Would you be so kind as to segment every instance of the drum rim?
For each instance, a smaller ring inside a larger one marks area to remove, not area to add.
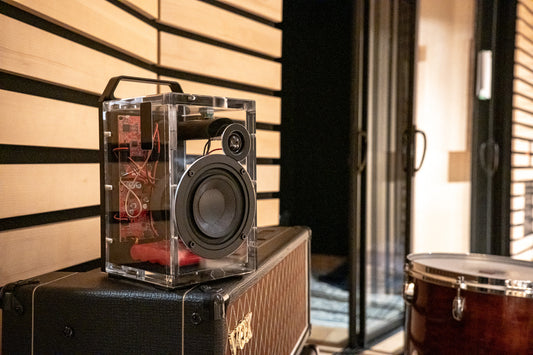
[[[417,261],[430,258],[454,258],[458,259],[467,257],[485,260],[498,261],[508,264],[533,267],[533,263],[502,256],[485,254],[471,253],[412,253],[407,256],[407,262],[405,266],[405,272],[407,276],[443,286],[457,288],[459,287],[471,291],[521,297],[533,298],[533,280],[512,280],[496,276],[490,277],[452,271],[441,268],[424,265]]]

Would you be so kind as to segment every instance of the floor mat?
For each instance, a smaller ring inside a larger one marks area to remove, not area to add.
[[[317,325],[329,327],[349,328],[349,292],[345,289],[343,284],[339,287],[327,282],[322,281],[316,276],[312,276],[310,285],[311,293],[311,323]],[[380,294],[372,294],[368,296],[366,309],[367,321],[367,330],[377,329],[403,317],[404,305],[403,299],[401,295]]]

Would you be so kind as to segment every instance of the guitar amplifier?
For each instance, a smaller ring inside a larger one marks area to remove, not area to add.
[[[309,306],[309,259],[310,229],[303,227],[271,227],[258,229],[257,242],[257,272],[171,290],[106,274],[97,269],[87,272],[57,272],[7,285],[2,289],[3,325],[2,348],[4,354],[23,353],[92,353],[105,354],[138,353],[213,354],[283,354],[299,353],[310,331]]]

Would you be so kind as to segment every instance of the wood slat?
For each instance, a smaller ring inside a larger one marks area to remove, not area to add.
[[[514,60],[515,64],[514,68],[514,72],[513,74],[515,79],[519,79],[522,81],[533,85],[533,73],[532,69],[533,61],[533,57],[531,53],[525,52],[522,48],[515,49],[515,56]],[[516,87],[513,89],[516,91]],[[516,84],[516,80],[515,81],[514,85]]]
[[[95,259],[100,257],[100,217],[92,217],[90,218],[0,232],[0,250],[4,251],[0,260],[0,286],[7,283],[36,276]]]
[[[60,0],[52,1],[30,0],[7,0],[12,4],[81,34],[107,44],[153,63],[157,63],[157,30],[153,27],[105,0]]]
[[[516,183],[512,183],[511,186],[511,195],[524,195],[525,193],[525,183],[518,182]]]
[[[524,181],[533,180],[533,168],[525,168],[523,169],[511,169],[511,177],[512,181]],[[512,209],[517,209],[513,207],[512,207]]]
[[[531,10],[532,5],[533,7],[533,2],[529,1],[518,1],[517,4],[517,18],[531,25],[533,25],[533,14]]]
[[[533,261],[533,248],[520,253],[515,255],[511,255],[511,257],[518,260]]]
[[[259,94],[217,86],[180,79],[168,77],[161,77],[165,80],[174,80],[179,82],[184,92],[188,93],[197,94],[226,97],[247,99],[256,101],[256,121],[265,123],[278,125],[281,124],[281,98],[277,97]],[[165,89],[163,86],[163,92]]]
[[[519,240],[523,238],[524,236],[524,227],[522,226],[512,226],[510,236],[512,241]]]
[[[513,95],[513,107],[521,109],[529,112],[533,112],[533,101],[518,95]]]
[[[524,20],[520,18],[518,18],[516,22],[516,30],[517,34],[520,34],[525,37],[531,39],[533,39],[533,29],[530,24],[529,24]],[[523,8],[523,6],[519,6],[518,9]]]
[[[121,2],[136,11],[151,19],[157,19],[159,12],[159,0],[121,0]]]
[[[522,79],[522,80],[533,84],[533,70],[532,66],[533,64],[533,56],[525,52],[521,49],[515,49],[515,58],[514,77]]]
[[[149,71],[101,53],[89,48],[39,29],[3,15],[0,15],[0,27],[2,31],[0,38],[0,65],[1,69],[55,83],[99,94],[103,91],[110,77],[118,75],[129,75],[143,77],[156,78],[155,74]],[[122,83],[116,93],[121,97],[138,96],[154,93],[154,87],[147,85],[142,86],[137,84]]]
[[[2,200],[0,207],[0,218],[4,218],[87,206],[100,205],[99,188],[100,184],[99,177],[99,164],[14,164],[12,165],[0,165],[0,193]]]
[[[514,167],[527,167],[531,165],[531,159],[529,155],[523,154],[517,154],[513,153],[512,155],[511,153],[511,165]]]
[[[533,140],[533,128],[518,124],[513,124],[512,131],[513,138],[514,137],[519,137],[528,139]]]
[[[256,145],[257,149],[256,153],[256,157],[261,158],[280,158],[280,133],[278,132],[261,130],[256,130]],[[187,154],[202,155],[203,153],[203,149],[207,141],[208,140],[191,140],[187,142]],[[211,150],[220,149],[221,145],[220,141],[212,141],[211,146]]]
[[[528,23],[528,19],[524,18],[524,16],[518,16],[516,22],[516,34],[520,34],[528,38],[533,38],[533,32],[532,23]],[[524,8],[524,7],[519,5],[518,8],[518,12],[520,12],[520,10]],[[529,12],[528,15],[530,16]]]
[[[530,144],[528,141],[521,139],[512,139],[511,149],[513,152],[526,153],[530,154]]]
[[[533,44],[532,39],[528,39],[522,35],[517,33],[515,41],[515,47],[523,50],[531,55],[533,54]]]
[[[277,159],[281,157],[281,150],[280,146],[281,140],[281,136],[280,132],[275,131],[257,130],[256,135],[257,157],[272,158]]]
[[[513,89],[515,93],[519,93],[523,95],[527,96],[533,99],[533,86],[527,82],[520,80],[515,79],[513,82]]]
[[[10,91],[0,90],[0,137],[0,144],[6,144],[87,149],[99,149],[98,134],[98,108],[90,107],[36,96],[18,93]]]
[[[280,207],[279,199],[263,199],[257,201],[257,226],[261,227],[268,226],[272,226],[279,225],[279,221]]]
[[[523,211],[513,211],[515,212],[511,212],[511,214],[510,218],[511,224],[516,225],[523,224],[525,220],[525,212]]]
[[[280,165],[257,165],[257,192],[278,192],[280,189]]]
[[[511,209],[514,210],[523,210],[525,206],[525,198],[523,197],[512,197],[511,200]]]
[[[276,58],[281,57],[282,37],[282,31],[273,27],[257,22],[203,2],[187,0],[161,0],[161,22],[177,28],[208,37],[240,47],[248,49]]]
[[[521,123],[527,125],[533,126],[533,113],[530,113],[515,109],[514,111],[513,109],[513,122],[516,123]]]
[[[522,253],[527,250],[533,248],[533,234],[531,234],[527,236],[520,239],[511,241],[510,244],[510,254],[512,255],[516,255]]]
[[[189,72],[261,87],[273,90],[281,90],[281,64],[276,62],[260,58],[182,37],[162,32],[160,36],[161,47],[160,64],[166,67]]]
[[[275,22],[282,22],[282,10],[283,6],[282,0],[219,0],[219,1],[251,13],[269,20]]]

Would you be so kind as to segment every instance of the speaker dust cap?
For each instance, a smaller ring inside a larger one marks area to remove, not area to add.
[[[212,259],[221,258],[231,254],[237,250],[250,233],[255,215],[255,193],[251,179],[245,169],[236,160],[224,155],[215,154],[201,157],[192,164],[183,175],[177,188],[175,203],[175,214],[178,233],[185,245],[195,254],[205,258]]]

